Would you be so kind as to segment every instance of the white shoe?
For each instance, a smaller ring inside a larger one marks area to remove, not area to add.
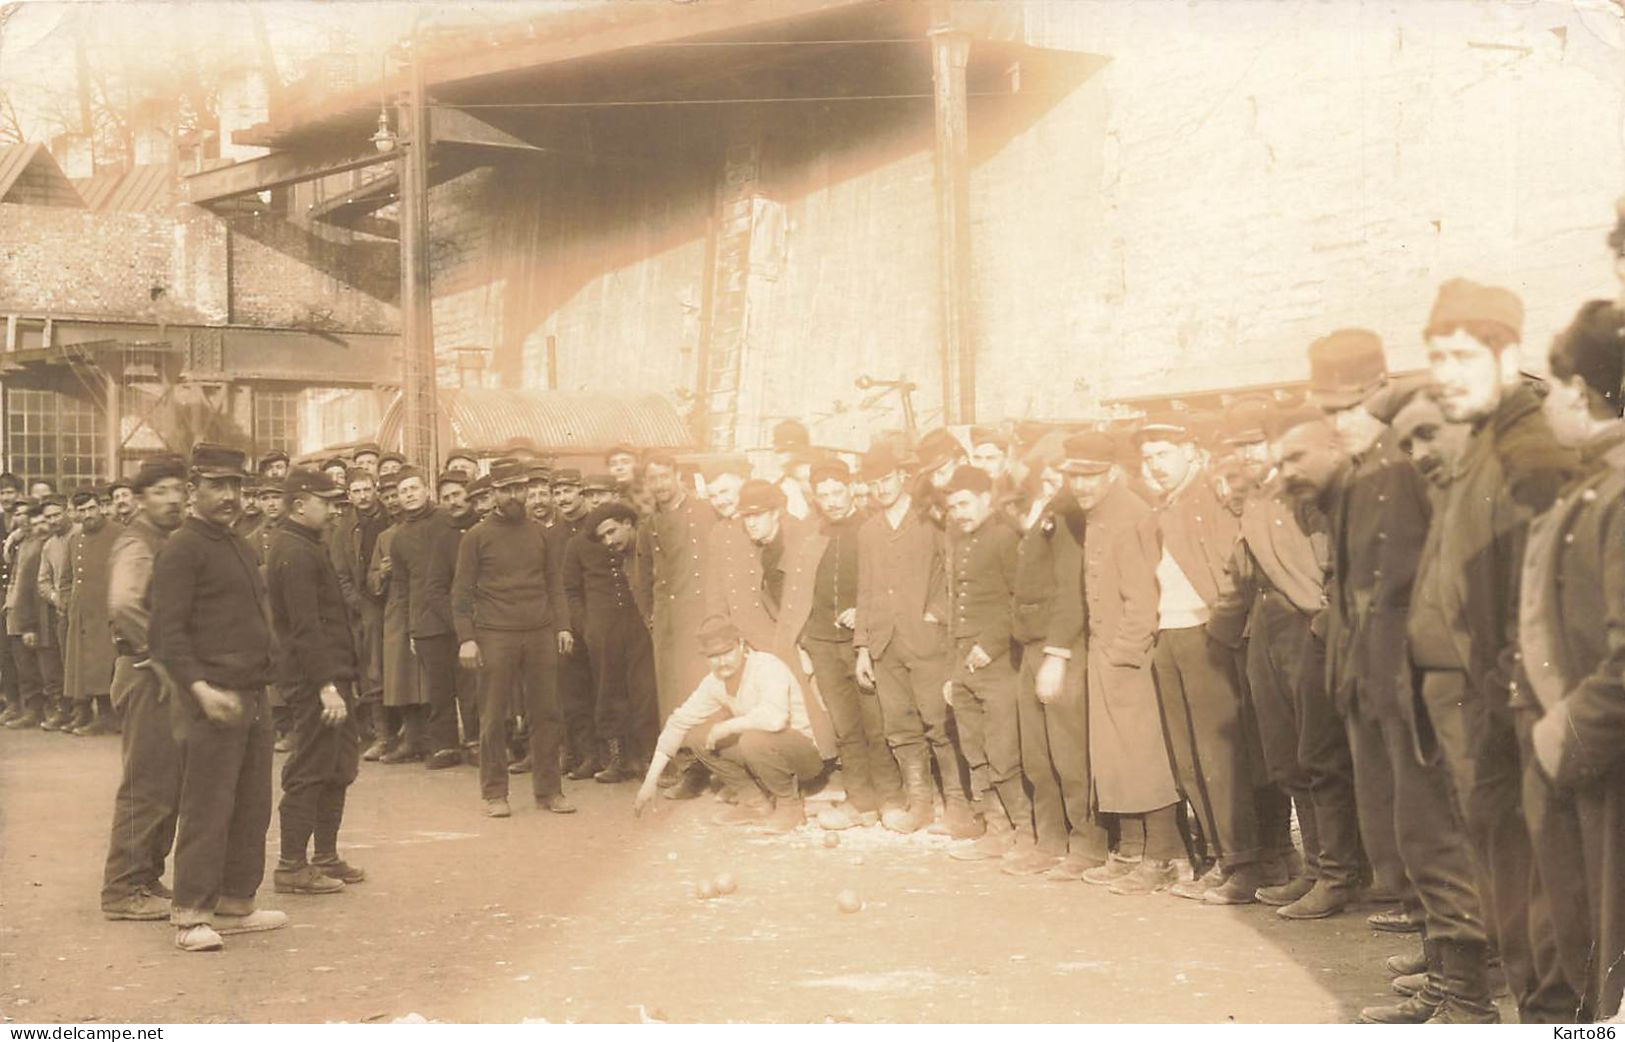
[[[195,925],[177,928],[175,935],[175,946],[183,951],[194,952],[217,951],[224,947],[220,934],[208,924],[195,924]]]
[[[257,909],[245,915],[235,916],[216,913],[216,931],[221,935],[227,935],[267,931],[285,927],[290,920],[285,913],[275,910]]]

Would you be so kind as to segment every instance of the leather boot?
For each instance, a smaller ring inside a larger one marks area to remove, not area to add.
[[[986,821],[976,814],[969,801],[960,794],[950,793],[945,796],[944,814],[941,829],[954,839],[974,839],[982,836],[986,829]]]
[[[623,740],[611,736],[606,742],[608,754],[607,761],[603,769],[591,775],[596,782],[604,784],[615,784],[631,780],[635,777],[628,769],[625,757]]]
[[[1354,897],[1352,889],[1323,878],[1317,880],[1308,893],[1293,903],[1276,909],[1276,914],[1282,918],[1294,920],[1301,920],[1325,918],[1343,911]]]
[[[1427,956],[1425,947],[1413,954],[1401,954],[1388,957],[1385,961],[1385,967],[1395,977],[1405,976],[1425,972],[1427,968]]]
[[[1488,946],[1484,943],[1440,939],[1434,944],[1439,953],[1440,977],[1443,1000],[1427,1024],[1484,1024],[1500,1022],[1499,1014],[1493,1002],[1488,976]]]
[[[1395,1024],[1416,1024],[1428,1022],[1437,1012],[1446,999],[1443,987],[1441,945],[1436,941],[1424,940],[1423,945],[1428,967],[1425,984],[1417,993],[1394,1005],[1367,1007],[1360,1012],[1360,1023]]]
[[[4,726],[8,729],[35,729],[42,723],[42,701],[38,699],[32,699],[26,704],[23,712]]]
[[[23,715],[26,711],[20,699],[7,703],[5,710],[0,715],[0,728],[9,725],[11,721]]]
[[[1002,858],[1016,842],[1016,833],[1001,810],[986,817],[985,822],[985,833],[975,843],[950,851],[949,856],[955,860],[966,861],[992,860]]]
[[[900,754],[907,807],[886,810],[882,816],[882,824],[889,830],[901,833],[913,833],[932,824],[934,816],[933,787],[929,765],[924,748],[914,748]]]
[[[48,731],[63,731],[71,718],[71,709],[67,700],[59,698],[52,700],[50,712],[39,724],[40,729]]]

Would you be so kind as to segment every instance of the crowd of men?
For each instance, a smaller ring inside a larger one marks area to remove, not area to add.
[[[1625,310],[1605,300],[1586,303],[1550,348],[1544,381],[1522,369],[1523,303],[1509,290],[1454,278],[1417,317],[1429,370],[1395,377],[1375,333],[1342,328],[1310,343],[1308,395],[1240,398],[1219,417],[1184,410],[1016,441],[1006,428],[936,429],[911,444],[881,440],[856,459],[816,448],[799,422],[777,427],[769,481],[740,461],[686,468],[668,452],[616,447],[592,476],[518,447],[488,463],[455,449],[436,473],[368,444],[309,468],[212,444],[146,460],[132,480],[70,496],[0,475],[6,589],[5,726],[86,735],[122,730],[124,761],[101,901],[109,919],[170,920],[183,950],[218,950],[225,935],[284,926],[285,914],[260,907],[274,754],[284,752],[276,893],[331,894],[366,878],[338,852],[346,795],[362,760],[439,770],[475,763],[484,815],[509,818],[509,778],[529,774],[537,809],[572,814],[563,781],[640,782],[632,807],[716,793],[719,823],[783,833],[806,824],[805,800],[839,772],[841,799],[816,815],[817,826],[948,834],[951,859],[1135,898],[1163,892],[1206,905],[1269,904],[1285,921],[1317,920],[1366,905],[1373,929],[1420,934],[1420,950],[1387,961],[1402,1001],[1362,1011],[1372,1023],[1490,1023],[1503,986],[1524,1022],[1573,1022],[1617,1015],[1625,968]],[[1625,255],[1625,214],[1609,243]]]

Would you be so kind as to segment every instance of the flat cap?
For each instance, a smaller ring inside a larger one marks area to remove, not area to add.
[[[465,459],[471,462],[478,463],[479,457],[475,451],[464,447],[456,447],[449,451],[444,458],[447,463],[455,459]]]
[[[713,616],[703,622],[698,634],[699,645],[701,654],[708,656],[724,654],[735,649],[743,639],[742,633],[730,619],[724,616]]]
[[[493,488],[505,487],[529,483],[530,477],[527,467],[522,463],[516,460],[503,460],[494,465],[488,477],[489,483]]]
[[[862,457],[859,473],[864,481],[874,481],[885,477],[901,469],[901,464],[889,445],[883,443],[872,446]]]
[[[1338,330],[1313,342],[1309,348],[1310,375],[1309,396],[1314,403],[1326,409],[1345,409],[1361,403],[1384,384],[1389,374],[1381,338],[1369,330],[1352,328]]]
[[[285,480],[267,477],[261,479],[255,484],[254,491],[255,496],[282,496],[285,486]]]
[[[147,458],[142,462],[131,484],[132,490],[139,494],[160,482],[171,478],[185,480],[187,473],[187,461],[177,454],[161,454]]]
[[[838,458],[831,456],[819,460],[809,469],[809,483],[814,490],[822,482],[831,480],[849,484],[852,480],[852,472],[846,463]]]
[[[1062,446],[1063,457],[1057,468],[1063,473],[1089,475],[1104,473],[1119,462],[1119,454],[1117,444],[1110,435],[1102,432],[1084,432],[1067,437]]]
[[[581,485],[583,492],[612,492],[616,490],[617,485],[615,480],[608,474],[598,474],[594,473],[585,477]]]
[[[71,495],[70,504],[77,507],[86,503],[98,501],[98,488],[94,486],[86,486],[75,490]]]
[[[1136,444],[1149,441],[1186,442],[1194,439],[1194,431],[1190,416],[1184,412],[1172,410],[1161,410],[1148,415],[1134,434]]]
[[[810,434],[806,426],[798,420],[786,419],[775,425],[772,432],[772,446],[775,452],[785,452],[808,448],[811,443]]]
[[[290,461],[287,453],[279,450],[274,450],[263,455],[259,460],[258,465],[258,469],[263,470],[273,463],[278,462],[286,463]]]
[[[598,530],[604,522],[614,520],[633,525],[638,524],[638,515],[635,509],[628,504],[617,499],[596,506],[584,518],[582,531],[586,533],[589,540],[596,542],[599,535]]]
[[[777,485],[758,479],[753,479],[744,483],[740,490],[737,511],[740,516],[763,513],[783,508],[786,503],[785,495]]]
[[[379,459],[380,466],[387,462],[394,462],[402,464],[404,466],[407,462],[404,456],[400,453],[391,451],[383,453]]]
[[[1276,410],[1274,403],[1266,397],[1250,396],[1232,402],[1224,416],[1220,432],[1220,440],[1225,444],[1235,446],[1261,443],[1268,440],[1270,419]]]
[[[978,494],[992,492],[992,479],[985,471],[973,466],[963,465],[955,469],[943,490],[945,494],[950,495],[960,492],[967,491]]]
[[[354,447],[352,451],[352,457],[358,457],[364,454],[370,454],[376,456],[382,455],[382,450],[380,445],[374,442],[364,442]]]
[[[1483,323],[1501,327],[1515,342],[1521,338],[1525,310],[1519,297],[1508,289],[1483,285],[1464,278],[1455,278],[1445,282],[1439,287],[1423,337],[1447,335],[1467,325]]]
[[[954,435],[945,428],[937,428],[924,435],[915,450],[919,463],[920,470],[927,472],[933,471],[955,459],[965,455],[964,447]]]
[[[581,471],[577,468],[560,468],[552,471],[552,485],[557,486],[566,485],[581,486],[583,478]]]
[[[200,442],[193,446],[190,461],[190,469],[205,478],[245,478],[247,457],[242,451],[219,444]]]
[[[1398,411],[1392,420],[1391,427],[1397,439],[1402,442],[1411,437],[1420,426],[1430,424],[1442,426],[1447,422],[1437,402],[1431,395],[1418,394],[1411,397]]]
[[[308,468],[295,468],[282,483],[284,495],[291,496],[310,495],[325,499],[338,499],[344,491],[322,470],[316,470]]]

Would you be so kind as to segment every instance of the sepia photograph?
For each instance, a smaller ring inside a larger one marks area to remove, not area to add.
[[[697,1025],[968,1025],[1255,1025],[1538,1025],[1527,1037],[1613,1039],[1625,991],[1625,0],[0,0],[0,1027],[9,1039],[178,1042],[284,1024],[346,1039],[371,1027]]]

